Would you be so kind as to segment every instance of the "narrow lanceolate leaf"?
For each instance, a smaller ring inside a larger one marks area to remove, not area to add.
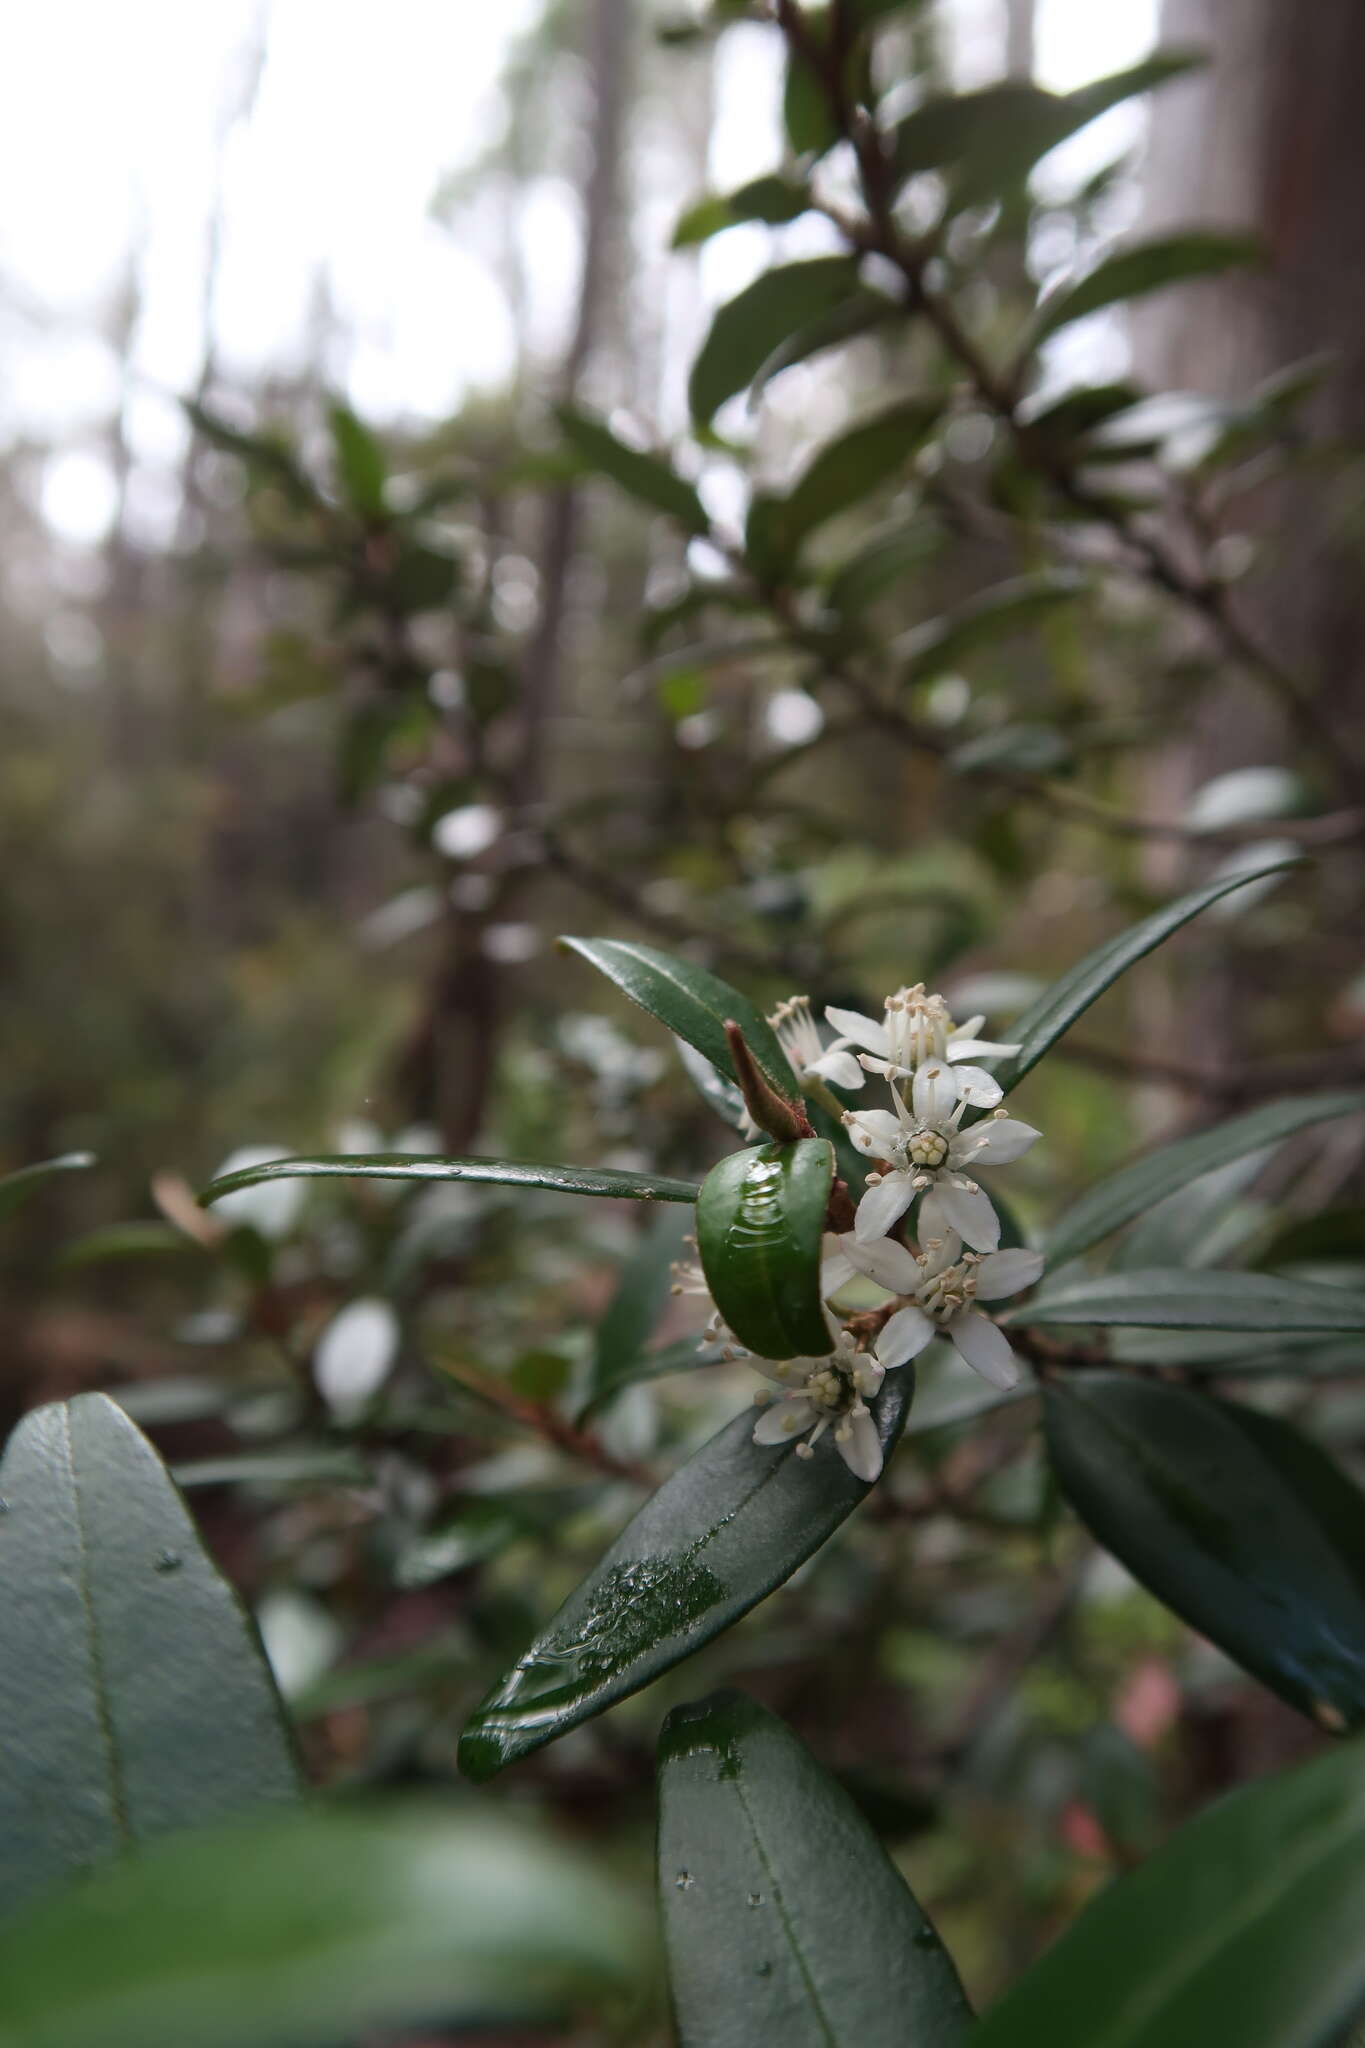
[[[296,1178],[371,1178],[417,1182],[460,1181],[542,1189],[556,1192],[603,1197],[693,1203],[699,1191],[697,1183],[625,1171],[463,1157],[392,1154],[310,1156],[275,1160],[229,1173],[212,1182],[199,1197],[205,1206],[234,1191],[268,1181]]]
[[[529,1832],[469,1817],[400,1807],[354,1814],[314,1809],[184,1836],[39,1904],[0,1938],[0,2045],[16,2048],[320,2048],[420,2025],[462,2029],[501,2021],[549,2022],[596,2000],[637,1989],[649,1968],[650,1939],[630,1898],[586,1859]],[[212,1740],[204,1740],[200,1759],[212,1760]]]
[[[1124,1325],[1135,1327],[1265,1332],[1346,1333],[1365,1331],[1365,1294],[1339,1287],[1316,1287],[1257,1273],[1176,1268],[1121,1272],[1073,1281],[1060,1280],[1000,1319],[1017,1324]]]
[[[1051,1462],[1064,1492],[1086,1525],[1146,1588],[1292,1704],[1338,1732],[1365,1719],[1365,1497],[1319,1449],[1286,1423],[1178,1386],[1111,1371],[1085,1371],[1052,1381],[1043,1392]]]
[[[690,533],[703,536],[709,529],[709,521],[694,486],[679,475],[663,456],[634,448],[621,441],[602,421],[566,406],[556,408],[556,416],[567,441],[587,467],[613,480],[631,495],[679,522]]]
[[[0,1678],[0,1838],[0,1912],[8,1913],[54,1883],[167,1831],[204,1824],[295,1795],[299,1782],[278,1699],[250,1624],[235,1595],[201,1548],[194,1525],[158,1456],[124,1412],[101,1394],[36,1410],[19,1425],[0,1468]]]
[[[763,273],[717,312],[705,341],[694,362],[689,382],[689,399],[694,418],[705,424],[726,400],[747,388],[765,363],[794,332],[855,297],[858,291],[857,262],[852,257],[826,256],[777,267]]]
[[[775,174],[762,176],[725,195],[707,194],[689,206],[676,223],[671,246],[677,248],[697,245],[732,226],[752,220],[774,225],[788,223],[809,209],[813,200],[809,188],[803,183]]]
[[[1041,307],[1032,333],[1035,343],[1081,317],[1176,284],[1221,275],[1230,269],[1255,264],[1265,256],[1262,244],[1254,236],[1210,230],[1199,230],[1167,235],[1125,248],[1104,260],[1080,280],[1055,292]]]
[[[780,1720],[740,1693],[725,1692],[670,1714],[659,1745],[658,1876],[680,2048],[750,2048],[768,2042],[787,2048],[954,2048],[967,2038],[973,2020],[955,1968],[931,1924],[854,1803]]]
[[[724,1029],[727,1020],[738,1022],[762,1075],[786,1100],[799,1097],[798,1084],[771,1028],[747,997],[707,970],[655,948],[630,941],[565,937],[559,943],[579,953],[633,1000],[706,1057],[727,1079],[736,1079]]]
[[[596,1333],[588,1398],[594,1410],[619,1385],[625,1383],[639,1363],[663,1308],[669,1298],[673,1265],[682,1252],[687,1219],[676,1210],[664,1210],[654,1217],[622,1271],[619,1282]]]
[[[1257,2048],[1336,2048],[1365,1996],[1365,1775],[1358,1743],[1236,1792],[1188,1824],[1136,1871],[1108,1887],[979,2027],[972,2048]]]
[[[1130,967],[1157,947],[1190,920],[1235,889],[1261,877],[1285,871],[1299,865],[1299,858],[1278,856],[1251,871],[1217,879],[1177,899],[1100,946],[1044,991],[1012,1026],[1011,1037],[1020,1043],[1020,1051],[998,1067],[997,1077],[1006,1092],[1015,1086],[1088,1008]]]
[[[794,554],[813,531],[901,473],[912,454],[923,444],[942,414],[945,402],[939,397],[904,400],[865,418],[820,449],[785,497],[771,501],[770,514],[773,541],[781,555]]]
[[[833,1149],[827,1140],[813,1137],[787,1146],[763,1145],[732,1154],[715,1166],[703,1184],[697,1207],[697,1235],[702,1266],[716,1309],[740,1342],[761,1357],[778,1360],[803,1355],[822,1356],[831,1348],[819,1288],[821,1244],[834,1169]]]
[[[53,1179],[65,1173],[87,1170],[95,1164],[95,1155],[88,1152],[73,1152],[18,1169],[0,1179],[0,1220],[13,1214]]]
[[[753,1442],[753,1408],[733,1418],[656,1492],[505,1679],[494,1688],[463,1731],[459,1753],[462,1770],[479,1781],[638,1690],[722,1632],[785,1580],[824,1543],[871,1489],[852,1474],[828,1439],[809,1461],[796,1457],[794,1445],[764,1447]],[[914,1389],[908,1367],[891,1374],[871,1408],[887,1456],[901,1433]]]
[[[1365,1113],[1365,1094],[1358,1091],[1291,1098],[1267,1105],[1165,1147],[1114,1174],[1087,1192],[1057,1224],[1047,1244],[1048,1265],[1061,1265],[1202,1175],[1238,1160],[1314,1124]]]
[[[1003,639],[1033,624],[1061,606],[1075,601],[1087,589],[1086,579],[1073,571],[1053,570],[1014,579],[978,594],[947,616],[926,622],[912,631],[898,645],[897,651],[905,657],[900,680],[906,684],[926,681],[954,665],[978,646]]]

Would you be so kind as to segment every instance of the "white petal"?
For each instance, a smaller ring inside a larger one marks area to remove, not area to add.
[[[888,1238],[872,1243],[862,1243],[850,1234],[842,1239],[843,1249],[859,1271],[893,1293],[911,1293],[922,1277],[918,1263],[906,1247]]]
[[[866,1071],[878,1074],[892,1080],[908,1074],[910,1070],[892,1060],[873,1056],[866,1053],[858,1054],[860,1063]]]
[[[809,1361],[801,1360],[774,1361],[746,1353],[741,1361],[749,1368],[757,1372],[770,1381],[790,1391],[804,1386],[810,1370]]]
[[[878,1156],[892,1156],[903,1140],[905,1133],[898,1119],[890,1111],[868,1110],[853,1115],[847,1126],[853,1143],[861,1152]]]
[[[776,1402],[761,1413],[753,1433],[753,1442],[767,1446],[788,1442],[809,1430],[815,1422],[817,1412],[813,1404],[803,1399],[798,1398]]]
[[[1020,1050],[1020,1044],[989,1041],[966,1035],[955,1035],[948,1041],[947,1058],[953,1062],[978,1058],[1000,1056],[1012,1056]],[[985,1019],[975,1019],[974,1023],[978,1025]]]
[[[837,1250],[822,1259],[820,1274],[820,1291],[823,1298],[828,1298],[838,1293],[854,1276],[857,1270],[852,1263],[841,1250]]]
[[[861,1014],[832,1006],[825,1009],[825,1017],[841,1036],[884,1058],[888,1055],[890,1048],[885,1025]]]
[[[883,1461],[881,1443],[873,1417],[864,1409],[853,1411],[848,1418],[850,1434],[846,1440],[841,1440],[836,1430],[836,1447],[846,1464],[856,1477],[870,1483],[880,1477]]]
[[[998,1300],[1017,1293],[1034,1284],[1043,1270],[1042,1254],[1024,1249],[1013,1248],[990,1253],[983,1259],[977,1270],[976,1296],[982,1300]]]
[[[948,1056],[951,1060],[954,1056],[953,1048],[956,1044],[974,1042],[985,1021],[985,1013],[977,1013],[958,1026],[948,1035]]]
[[[950,1117],[959,1100],[958,1079],[945,1063],[935,1061],[916,1070],[912,1086],[912,1104],[916,1119],[931,1125],[939,1125]]]
[[[961,1098],[973,1106],[987,1109],[996,1107],[1003,1098],[1003,1090],[999,1082],[983,1068],[971,1065],[963,1065],[952,1068]]]
[[[907,1173],[898,1171],[885,1176],[878,1185],[868,1188],[859,1202],[856,1214],[854,1235],[860,1243],[868,1243],[885,1237],[890,1227],[909,1207],[914,1195],[913,1177]]]
[[[1040,1138],[1041,1132],[1017,1119],[1000,1117],[973,1127],[955,1139],[950,1149],[950,1159],[953,1167],[1006,1164],[1021,1158]]]
[[[917,1306],[908,1306],[896,1312],[888,1321],[876,1343],[876,1354],[880,1363],[888,1370],[897,1368],[916,1356],[928,1345],[936,1333],[934,1322]]]
[[[971,1367],[991,1384],[1003,1390],[1015,1386],[1019,1377],[1019,1368],[1012,1348],[1003,1331],[986,1317],[973,1310],[954,1317],[948,1327],[948,1334],[959,1353]]]
[[[972,1186],[956,1186],[947,1178],[940,1178],[932,1192],[938,1196],[938,1210],[951,1228],[974,1250],[991,1251],[998,1247],[1000,1234],[1000,1222],[989,1199],[980,1188]]]
[[[852,1090],[862,1089],[865,1079],[864,1071],[857,1060],[851,1053],[836,1047],[828,1050],[817,1060],[811,1064],[807,1071],[828,1080],[837,1086]]]
[[[935,1278],[960,1260],[964,1248],[960,1237],[933,1207],[933,1193],[925,1196],[920,1212],[919,1231],[924,1250],[924,1261],[920,1276],[922,1282]],[[937,1244],[937,1250],[929,1249],[930,1244]]]

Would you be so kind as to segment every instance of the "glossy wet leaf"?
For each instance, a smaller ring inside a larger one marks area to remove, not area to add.
[[[0,1221],[12,1215],[56,1178],[68,1173],[88,1170],[96,1164],[95,1154],[87,1152],[72,1152],[18,1169],[0,1179]]]
[[[1176,284],[1219,276],[1234,268],[1244,268],[1264,259],[1264,247],[1255,236],[1207,229],[1164,235],[1122,249],[1103,260],[1080,280],[1053,293],[1041,306],[1032,332],[1035,343],[1075,320],[1115,304],[1124,303]]]
[[[1144,1586],[1293,1705],[1337,1730],[1365,1719],[1365,1497],[1314,1444],[1283,1421],[1178,1386],[1112,1371],[1085,1371],[1052,1380],[1043,1393],[1051,1462],[1064,1492],[1086,1525]]]
[[[33,1411],[18,1425],[0,1467],[0,1772],[0,1912],[9,1913],[44,1889],[166,1831],[203,1824],[294,1796],[299,1782],[282,1712],[249,1619],[199,1542],[197,1531],[158,1455],[121,1408],[99,1393]]]
[[[1365,1292],[1308,1285],[1258,1273],[1176,1268],[1116,1272],[1095,1278],[1060,1279],[1041,1288],[1027,1303],[1000,1318],[1013,1324],[1128,1325],[1138,1327],[1263,1332],[1347,1333],[1365,1331]]]
[[[1137,1870],[1107,1887],[981,2024],[971,2048],[1235,2048],[1336,2048],[1365,1997],[1365,1775],[1358,1741],[1305,1765],[1234,1792],[1187,1824]]]
[[[782,1722],[742,1694],[727,1691],[669,1714],[659,1744],[658,1879],[680,2048],[749,2048],[769,2042],[787,2048],[954,2048],[966,2039],[973,2022],[956,1970],[928,1919],[853,1801]]]
[[[463,1771],[480,1780],[640,1689],[730,1626],[785,1580],[816,1551],[868,1493],[827,1437],[809,1461],[796,1457],[794,1444],[768,1447],[753,1443],[755,1411],[749,1406],[728,1423],[660,1487],[509,1673],[490,1693],[466,1726],[458,1751]],[[872,1408],[886,1455],[900,1436],[914,1389],[909,1367],[890,1373]]]
[[[628,996],[704,1056],[727,1080],[735,1077],[723,1026],[728,1019],[739,1023],[764,1079],[786,1099],[795,1100],[799,1094],[797,1082],[770,1025],[746,996],[706,969],[653,947],[629,941],[565,937],[560,943],[583,956]]]
[[[1049,1265],[1061,1265],[1197,1178],[1315,1124],[1365,1113],[1365,1093],[1355,1091],[1290,1098],[1266,1105],[1162,1148],[1114,1174],[1091,1189],[1065,1214],[1048,1238],[1047,1255]]]
[[[612,479],[635,498],[679,522],[690,534],[703,535],[709,530],[709,520],[693,485],[680,476],[663,456],[634,448],[621,441],[602,421],[568,407],[558,407],[555,415],[568,442],[587,467]]]
[[[690,1203],[696,1200],[698,1184],[659,1176],[624,1171],[465,1157],[387,1153],[304,1156],[266,1161],[219,1177],[200,1194],[201,1204],[210,1205],[224,1195],[267,1182],[303,1178],[370,1178],[421,1183],[456,1181],[534,1188],[570,1194]]]
[[[689,402],[695,420],[707,423],[725,401],[748,387],[771,356],[796,331],[848,302],[858,291],[857,260],[844,256],[823,256],[772,268],[764,272],[716,313],[709,332],[693,364],[689,382]]]
[[[596,1409],[629,1375],[640,1359],[670,1296],[674,1263],[682,1258],[689,1219],[675,1209],[660,1211],[637,1241],[637,1246],[622,1268],[617,1287],[598,1326],[595,1336],[589,1392],[590,1405]]]
[[[761,1357],[773,1359],[825,1354],[831,1346],[819,1290],[821,1244],[834,1170],[833,1150],[827,1140],[813,1137],[782,1148],[768,1143],[727,1156],[706,1176],[697,1205],[697,1239],[703,1270],[719,1315],[742,1344]]]
[[[1083,1013],[1125,972],[1192,919],[1231,892],[1260,876],[1283,873],[1300,864],[1298,859],[1276,855],[1249,873],[1219,878],[1176,899],[1091,952],[1041,994],[1011,1025],[1010,1038],[1020,1044],[1020,1052],[999,1064],[996,1075],[1006,1093],[1017,1084]]]
[[[166,1842],[33,1908],[0,1939],[0,2048],[302,2048],[323,2048],[425,2023],[442,2028],[567,2018],[585,2001],[629,1993],[648,1977],[651,1942],[633,1901],[585,1858],[534,1834],[466,1812],[394,1808],[345,1813],[315,1807]]]
[[[926,681],[959,663],[970,652],[1030,626],[1059,608],[1075,601],[1087,588],[1086,580],[1074,571],[1054,570],[1014,579],[982,592],[946,616],[923,623],[899,643],[899,650],[905,657],[900,679],[906,684]]]

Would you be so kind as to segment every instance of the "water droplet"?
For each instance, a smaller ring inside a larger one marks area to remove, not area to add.
[[[9,1502],[2,1496],[0,1496],[0,1516],[9,1513]]]
[[[768,1960],[762,1960],[756,1966],[756,1975],[766,1978],[772,1974],[773,1964]]]
[[[184,1561],[180,1554],[167,1550],[162,1550],[155,1561],[155,1570],[160,1574],[170,1574],[180,1569]]]
[[[763,1902],[763,1895],[758,1892],[750,1892],[747,1897],[747,1905],[751,1908],[756,1908],[762,1906]]]
[[[920,1949],[936,1949],[939,1945],[938,1938],[934,1930],[926,1925],[917,1929],[913,1937],[913,1944]]]
[[[684,1870],[677,1873],[674,1881],[676,1889],[685,1890],[693,1888],[696,1881],[694,1877],[690,1872]]]

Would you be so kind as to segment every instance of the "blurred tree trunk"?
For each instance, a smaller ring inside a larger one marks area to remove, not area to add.
[[[426,1014],[405,1060],[405,1092],[418,1115],[435,1117],[447,1149],[467,1151],[480,1130],[496,1064],[497,1041],[503,1010],[503,972],[485,945],[489,925],[511,915],[525,871],[505,872],[487,910],[451,912],[445,951]],[[630,0],[593,0],[583,57],[590,82],[586,167],[580,193],[581,257],[575,311],[554,394],[560,403],[579,405],[603,335],[620,214],[621,168],[631,84],[631,50],[635,12]],[[538,616],[523,668],[520,702],[520,744],[508,783],[519,820],[545,799],[550,733],[564,688],[572,574],[582,546],[580,499],[576,490],[567,487],[548,494],[538,553]]]
[[[1144,229],[1151,233],[1190,223],[1253,228],[1268,246],[1269,268],[1161,297],[1133,318],[1139,369],[1153,386],[1234,398],[1277,369],[1328,348],[1337,362],[1304,414],[1315,440],[1355,439],[1365,428],[1365,216],[1358,189],[1365,149],[1358,108],[1365,63],[1365,7],[1357,0],[1320,0],[1303,9],[1275,0],[1163,0],[1162,44],[1203,47],[1212,59],[1207,69],[1157,95],[1146,179]],[[1345,493],[1359,483],[1304,468],[1238,499],[1234,528],[1253,539],[1259,554],[1241,604],[1266,646],[1314,691],[1337,731],[1357,745],[1365,706],[1365,596],[1357,516]],[[1295,760],[1283,714],[1254,681],[1232,676],[1203,695],[1185,739],[1156,762],[1149,807],[1178,816],[1193,789],[1224,769]],[[1230,967],[1219,977],[1210,1011],[1202,1020],[1209,1057],[1227,1061],[1245,1053],[1254,1015],[1240,972]],[[1340,789],[1320,788],[1325,804],[1341,801]]]
[[[1035,68],[1035,0],[1005,0],[1005,73],[1010,79],[1031,80]]]

